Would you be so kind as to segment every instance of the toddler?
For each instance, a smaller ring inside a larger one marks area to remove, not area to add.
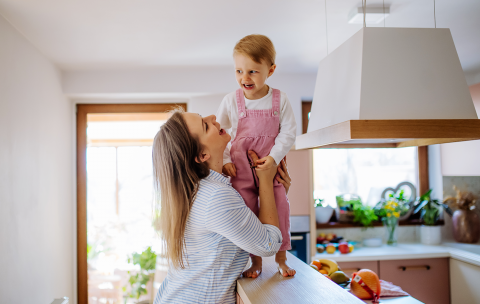
[[[296,124],[293,112],[286,94],[276,89],[269,87],[265,82],[274,72],[276,68],[275,61],[276,52],[272,43],[268,37],[261,35],[250,35],[241,39],[236,45],[233,53],[236,78],[240,88],[236,91],[225,96],[217,113],[217,120],[223,128],[228,129],[232,139],[231,144],[225,149],[223,164],[223,173],[231,177],[232,186],[239,192],[248,207],[258,216],[258,182],[251,167],[247,153],[250,149],[255,151],[260,159],[256,163],[258,170],[265,170],[278,165],[294,144],[296,135]],[[290,239],[289,202],[282,184],[274,180],[274,192],[283,242],[275,258],[280,272],[283,276],[293,276],[297,272],[288,266],[285,251],[291,249]],[[256,278],[262,271],[262,258],[251,254],[252,266],[242,274],[246,277]]]

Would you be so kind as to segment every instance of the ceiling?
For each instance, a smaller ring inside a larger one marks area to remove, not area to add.
[[[242,1],[220,0],[187,1],[182,0],[0,0],[0,13],[36,46],[46,56],[64,70],[173,66],[230,66],[233,45],[242,37],[252,33],[260,33],[269,36],[276,46],[278,71],[315,72],[321,59],[327,55],[327,43],[330,52],[359,30],[361,25],[347,24],[349,12],[361,6],[361,0],[326,0],[327,18],[325,20],[325,0],[246,0]],[[451,30],[464,71],[468,74],[480,74],[480,0],[436,0],[436,27],[447,27]],[[391,13],[385,20],[386,27],[434,27],[434,0],[394,0],[385,2]],[[382,0],[366,1],[369,7],[382,7]],[[367,26],[384,26],[380,24]]]

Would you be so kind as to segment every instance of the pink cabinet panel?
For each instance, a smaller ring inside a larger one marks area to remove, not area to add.
[[[413,297],[425,303],[444,304],[450,303],[449,270],[449,262],[448,258],[435,258],[433,259],[392,260],[379,261],[380,275],[380,279],[391,282],[396,285],[399,286]]]
[[[378,274],[379,274],[378,267],[378,261],[360,261],[358,262],[339,262],[338,264],[343,272],[349,276],[351,278],[353,273],[356,272],[361,269],[369,269],[373,271]]]
[[[289,190],[288,197],[290,204],[290,215],[310,215],[310,210],[313,203],[313,195],[312,182],[313,178],[312,167],[312,154],[311,150],[298,150],[300,151],[291,150],[287,155],[288,170],[292,180],[291,186]]]

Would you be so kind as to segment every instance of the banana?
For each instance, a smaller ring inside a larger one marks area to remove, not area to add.
[[[328,275],[329,275],[337,271],[338,271],[338,266],[336,262],[332,260],[328,259],[321,259],[319,260],[322,265],[322,268],[323,270],[325,265],[325,270],[328,271]]]

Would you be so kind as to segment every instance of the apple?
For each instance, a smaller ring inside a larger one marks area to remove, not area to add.
[[[341,242],[338,247],[339,251],[343,254],[349,253],[349,247],[347,242]]]
[[[326,238],[326,240],[330,241],[331,240],[335,237],[332,233],[328,233],[325,238]]]
[[[331,254],[335,253],[336,249],[334,245],[332,244],[328,244],[326,248],[327,253]]]

